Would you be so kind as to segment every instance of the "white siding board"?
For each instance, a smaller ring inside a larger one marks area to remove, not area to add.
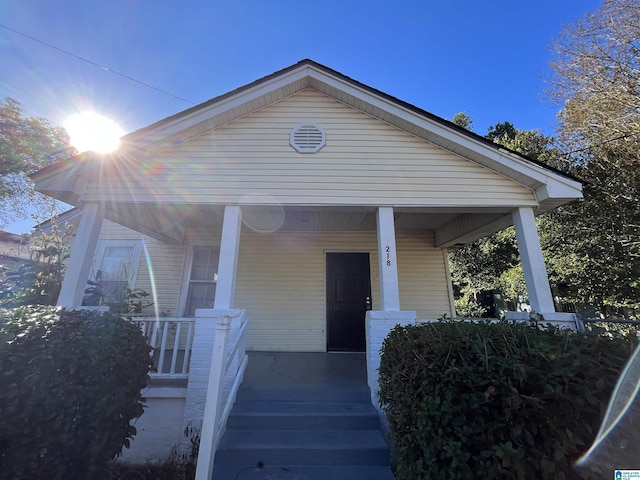
[[[354,192],[361,197],[357,204],[427,205],[450,204],[475,204],[474,197],[479,196],[483,205],[535,205],[535,198],[530,190],[503,176],[312,90],[305,90],[158,154],[144,163],[162,165],[161,173],[144,179],[153,187],[145,188],[120,178],[104,183],[103,192],[111,197],[135,198],[139,200],[159,194],[163,200],[184,201],[184,191],[191,192],[189,198],[205,203],[238,202],[245,196],[260,192],[290,203],[337,205],[354,203]],[[299,154],[288,144],[291,128],[302,122],[314,122],[326,131],[327,145],[315,154]],[[88,198],[101,198],[101,185],[89,190]],[[409,184],[416,186],[408,196],[406,189]],[[260,185],[256,185],[255,175],[261,175]]]

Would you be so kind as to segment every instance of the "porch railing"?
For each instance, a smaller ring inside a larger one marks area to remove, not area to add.
[[[139,324],[143,334],[147,339],[153,350],[151,354],[153,365],[150,375],[153,378],[159,378],[184,379],[188,378],[190,361],[194,335],[195,318],[180,318],[164,317],[156,318],[136,317],[132,319]]]
[[[217,446],[226,427],[226,422],[235,401],[236,394],[243,379],[244,372],[248,359],[246,352],[246,335],[248,323],[248,318],[244,316],[232,322],[229,334],[230,336],[226,355],[219,415],[217,425],[217,438],[214,439],[214,445]]]
[[[246,336],[248,321],[242,310],[215,311],[197,310],[196,315],[199,329],[211,321],[215,321],[215,329],[211,354],[208,360],[210,366],[205,395],[206,400],[202,422],[200,445],[196,468],[195,480],[207,480],[211,478],[215,453],[226,427],[227,420],[234,403],[238,389],[242,382],[248,359],[246,352]],[[198,335],[194,357],[194,362],[201,360],[201,339]],[[194,368],[194,376],[199,369]]]

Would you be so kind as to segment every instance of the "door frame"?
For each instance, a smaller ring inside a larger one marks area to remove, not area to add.
[[[373,306],[373,271],[371,266],[371,262],[373,253],[369,250],[363,249],[323,249],[323,256],[324,263],[323,268],[323,277],[324,286],[323,293],[324,315],[324,349],[325,353],[330,352],[328,348],[329,328],[327,304],[328,285],[327,270],[327,254],[341,253],[348,254],[352,253],[357,254],[357,253],[368,254],[369,262],[369,282],[371,301]],[[331,353],[341,353],[338,351],[331,351]],[[365,353],[366,351],[366,344],[365,346]]]

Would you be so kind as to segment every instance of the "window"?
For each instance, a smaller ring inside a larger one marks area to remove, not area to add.
[[[203,308],[213,308],[214,302],[217,277],[219,250],[217,247],[207,246],[194,246],[192,249],[191,264],[185,310],[185,316],[190,317],[195,316],[195,310]]]
[[[108,305],[123,303],[126,290],[134,288],[140,261],[141,245],[140,241],[114,240],[100,240],[92,270],[92,280],[101,285],[101,303]]]

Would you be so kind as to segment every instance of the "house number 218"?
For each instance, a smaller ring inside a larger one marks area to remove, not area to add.
[[[387,266],[391,266],[391,265],[390,246],[386,245],[388,246],[385,246],[386,258],[386,264]]]

